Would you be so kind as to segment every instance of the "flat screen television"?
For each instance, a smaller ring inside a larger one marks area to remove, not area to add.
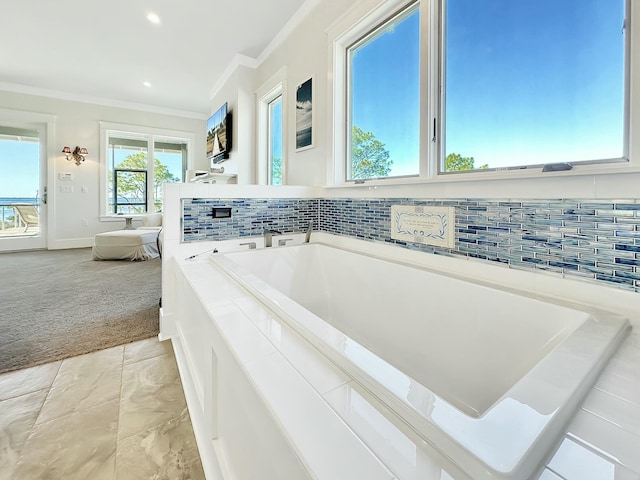
[[[229,158],[229,153],[231,149],[231,116],[226,102],[207,120],[207,141],[206,154],[212,165]]]

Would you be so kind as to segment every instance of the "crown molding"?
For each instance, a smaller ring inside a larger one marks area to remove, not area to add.
[[[210,95],[210,101],[214,98],[238,67],[243,66],[254,69],[258,68],[276,49],[279,46],[286,40],[293,31],[310,13],[319,4],[321,0],[306,0],[297,10],[260,54],[256,59],[246,55],[236,54],[223,73],[212,87]]]
[[[5,82],[0,82],[0,90],[16,93],[46,97],[56,99],[104,106],[173,116],[203,120],[208,119],[207,115],[202,113],[157,106],[141,103],[124,101],[102,97],[71,93],[62,91]]]

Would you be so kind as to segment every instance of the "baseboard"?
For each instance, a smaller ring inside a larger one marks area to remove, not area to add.
[[[54,240],[49,240],[47,247],[49,250],[66,249],[79,248],[83,248],[92,247],[94,243],[94,238],[93,237],[89,238],[70,239]]]
[[[166,312],[162,306],[159,310],[159,324],[160,328],[159,337],[162,340],[164,340],[175,337],[177,334],[175,323],[175,314]]]

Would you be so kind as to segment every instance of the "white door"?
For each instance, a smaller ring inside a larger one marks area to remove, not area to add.
[[[46,220],[47,216],[46,163],[46,124],[21,124],[9,122],[0,122],[0,251],[9,251],[47,248]]]

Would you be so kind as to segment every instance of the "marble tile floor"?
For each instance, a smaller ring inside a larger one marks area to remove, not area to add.
[[[137,480],[141,479],[192,480],[204,479],[203,472],[171,344],[153,338],[27,369],[0,374],[0,480],[87,480]]]

